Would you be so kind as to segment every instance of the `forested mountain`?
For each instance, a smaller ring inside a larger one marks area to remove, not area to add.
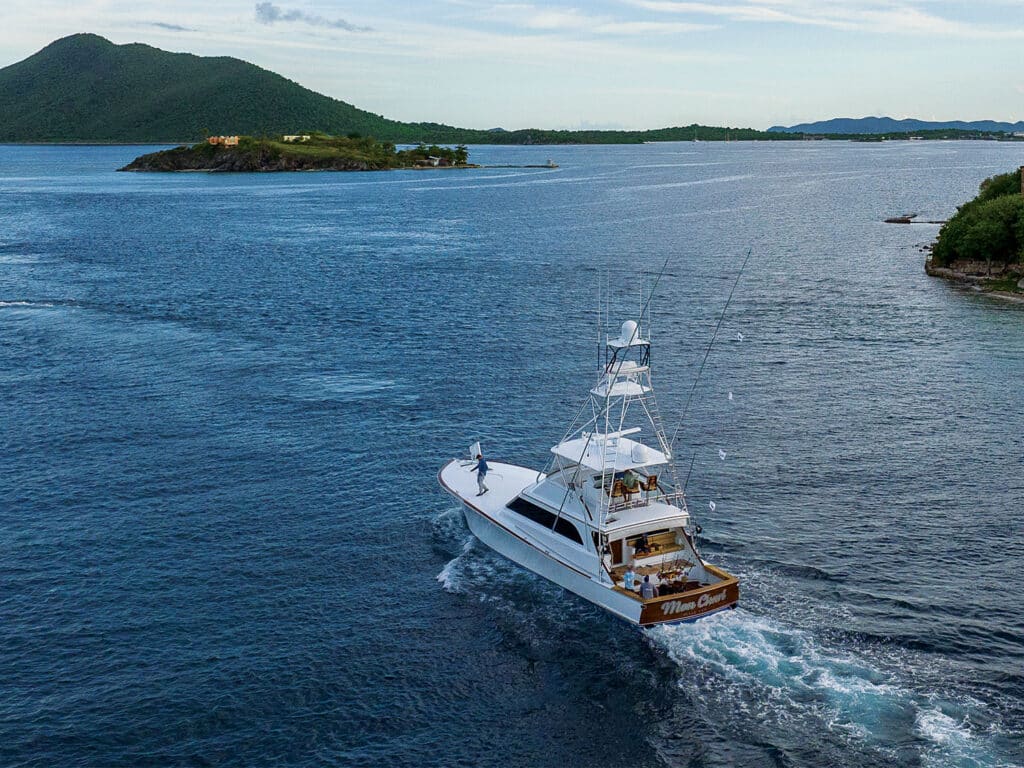
[[[0,70],[0,141],[117,141],[170,142],[200,139],[206,133],[280,134],[313,129],[335,134],[357,132],[394,140],[406,137],[412,140],[444,126],[414,126],[392,121],[314,92],[276,74],[230,57],[201,57],[185,53],[170,53],[142,44],[116,45],[97,35],[80,34],[58,40],[27,59]]]

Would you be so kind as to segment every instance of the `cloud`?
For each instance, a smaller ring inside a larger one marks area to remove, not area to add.
[[[624,0],[627,4],[652,12],[718,17],[740,22],[768,22],[815,26],[848,31],[864,31],[880,33],[919,34],[976,39],[1019,39],[1024,37],[1024,30],[1002,26],[976,24],[948,19],[919,9],[911,0],[854,0],[838,2],[823,2],[819,0],[742,0],[732,3],[691,2],[684,0]]]
[[[591,15],[574,8],[549,9],[528,3],[504,3],[490,6],[478,15],[485,20],[496,21],[533,32],[605,35],[635,36],[651,34],[675,34],[718,29],[717,25],[702,23],[692,23],[657,21],[625,21],[606,15]]]
[[[153,27],[171,31],[185,31],[192,32],[196,31],[196,28],[163,22],[148,22],[147,25]]]
[[[256,18],[258,22],[269,25],[279,22],[301,22],[312,26],[342,30],[350,32],[365,32],[372,31],[370,27],[359,26],[342,19],[330,19],[317,15],[294,9],[283,9],[271,2],[258,2],[255,7]]]
[[[603,34],[636,35],[661,34],[674,34],[713,30],[721,28],[717,25],[674,22],[632,21],[634,22],[618,22],[601,24],[594,27],[594,31]]]

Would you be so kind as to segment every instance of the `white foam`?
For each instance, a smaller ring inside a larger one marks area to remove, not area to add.
[[[453,592],[460,592],[463,583],[461,566],[463,557],[472,550],[474,542],[473,538],[469,537],[465,542],[459,555],[448,562],[436,577],[446,591]]]
[[[0,307],[37,307],[39,308],[52,307],[53,304],[44,302],[22,301],[0,301]]]
[[[918,712],[915,723],[915,728],[922,737],[942,746],[963,746],[972,739],[972,734],[963,722],[957,722],[954,718],[938,709],[929,709]]]
[[[914,670],[929,663],[927,659],[874,657],[862,649],[833,648],[821,641],[814,632],[787,625],[783,620],[759,616],[740,608],[685,625],[664,626],[646,630],[647,637],[683,669],[678,685],[705,709],[709,722],[736,717],[736,727],[748,728],[752,719],[770,729],[782,729],[791,733],[805,727],[855,746],[889,754],[893,744],[893,729],[901,730],[913,722],[914,733],[921,739],[920,756],[924,765],[1005,766],[1012,764],[998,757],[997,740],[973,726],[971,712],[982,715],[974,720],[990,721],[993,714],[977,701],[938,702],[931,690],[917,690]]]
[[[667,651],[670,657],[691,671],[697,669],[705,681],[713,678],[726,682],[724,708],[742,703],[754,717],[808,719],[834,731],[861,739],[867,738],[880,718],[907,705],[908,693],[888,682],[884,673],[850,654],[821,648],[810,633],[738,609],[732,612],[715,615],[692,625],[657,628],[649,631],[650,637]],[[693,675],[686,675],[684,681],[693,680]]]

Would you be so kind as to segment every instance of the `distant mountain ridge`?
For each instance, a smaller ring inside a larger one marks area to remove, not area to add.
[[[769,133],[752,129],[692,125],[643,131],[521,129],[468,129],[427,122],[409,123],[392,120],[315,92],[277,74],[239,59],[167,52],[141,43],[118,45],[94,34],[76,34],[56,41],[22,61],[0,69],[0,142],[79,142],[176,143],[201,141],[206,135],[239,134],[258,136],[318,132],[340,136],[357,134],[392,143],[469,144],[635,143],[650,141],[794,139],[789,133]]]
[[[988,120],[972,121],[928,121],[913,119],[898,120],[888,117],[871,117],[858,118],[839,118],[790,126],[773,126],[767,130],[774,133],[850,134],[910,133],[917,131],[938,130],[959,130],[993,132],[1009,132],[1024,131],[1024,121],[1013,123]]]

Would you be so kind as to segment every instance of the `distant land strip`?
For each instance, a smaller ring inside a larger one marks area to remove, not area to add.
[[[984,134],[1008,134],[1021,133],[1020,138],[1024,138],[1024,121],[1008,122],[989,120],[965,121],[958,120],[948,121],[928,121],[913,119],[898,119],[871,116],[862,118],[837,118],[785,127],[776,125],[768,129],[771,132],[784,132],[823,135],[849,136],[900,135],[949,131]]]

